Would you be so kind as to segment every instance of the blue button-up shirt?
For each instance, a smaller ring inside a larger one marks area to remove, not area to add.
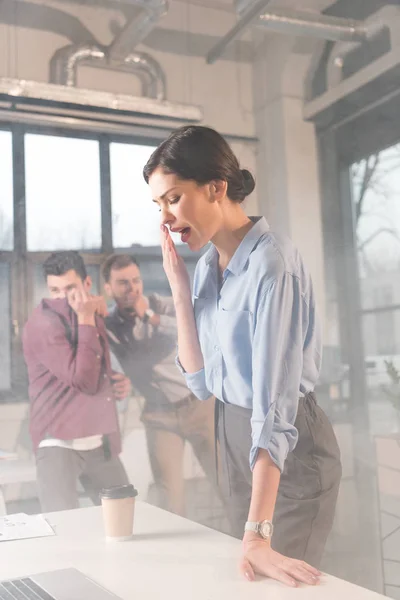
[[[305,269],[301,256],[290,240],[270,231],[265,218],[253,218],[254,225],[241,242],[223,274],[222,287],[219,283],[217,250],[213,245],[197,263],[193,285],[193,299],[196,322],[205,368],[195,373],[184,373],[188,386],[197,397],[204,400],[213,395],[224,402],[251,409],[252,441],[250,465],[253,469],[259,448],[265,448],[282,472],[287,454],[295,448],[298,435],[295,425],[299,397],[313,390],[318,378],[321,358],[321,341],[311,279]]]

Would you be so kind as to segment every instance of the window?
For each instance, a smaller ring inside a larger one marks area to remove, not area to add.
[[[390,148],[381,151],[351,166],[357,247],[359,260],[360,278],[365,279],[370,279],[384,286],[390,277],[397,277],[400,265],[400,206],[398,201],[400,190],[400,143]]]
[[[143,247],[137,251],[142,264],[147,292],[170,293],[160,257],[159,240],[159,227],[160,215],[142,175],[143,167],[156,146],[146,146],[138,139],[129,144],[113,142],[105,134],[96,138],[91,134],[86,138],[72,132],[60,133],[23,131],[21,125],[0,132],[0,401],[27,401],[27,377],[21,345],[21,334],[27,318],[42,299],[49,296],[41,267],[48,253],[61,250],[76,250],[81,253],[93,282],[92,291],[97,295],[101,290],[100,266],[113,235],[113,247],[126,248],[136,244]],[[18,183],[18,210],[23,218],[14,223],[15,182]],[[102,150],[110,153],[110,171],[107,161],[102,159]],[[107,185],[101,190],[101,181],[110,181],[111,191]],[[189,268],[193,271],[194,261],[189,261]],[[13,163],[14,156],[24,158]],[[109,192],[112,202],[110,207]]]
[[[395,287],[389,284],[381,285],[381,286],[374,289],[374,301],[375,299],[374,307],[387,307],[393,304],[393,299]]]
[[[139,145],[132,145],[120,143],[110,143],[110,159],[112,210],[113,246],[119,248],[126,248],[133,245],[150,246],[159,246],[159,214],[157,206],[152,202],[151,192],[142,175],[143,168],[155,147]]]
[[[375,314],[376,322],[377,355],[391,355],[396,353],[396,329],[395,324],[394,311],[388,310],[389,311],[379,312]]]
[[[0,391],[10,389],[11,385],[11,348],[10,325],[10,288],[9,265],[6,263],[0,263],[0,366]]]
[[[0,250],[9,251],[13,250],[13,197],[12,140],[11,133],[6,131],[0,131],[0,221]]]
[[[400,281],[398,276],[400,265],[400,210],[398,200],[400,189],[400,145],[398,144],[370,156],[351,166],[354,206],[355,226],[360,278],[361,302],[363,313],[364,343],[368,355],[391,355],[397,353],[397,331],[399,324],[397,312],[391,309],[391,306],[400,304]]]
[[[26,197],[27,232],[27,247],[29,252],[64,250],[99,250],[101,246],[101,207],[100,182],[99,143],[94,140],[26,134],[25,141]]]

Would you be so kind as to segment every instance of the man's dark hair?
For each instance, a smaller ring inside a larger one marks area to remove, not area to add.
[[[118,270],[124,268],[133,264],[139,267],[139,263],[137,259],[133,256],[128,254],[111,254],[105,261],[102,266],[102,274],[105,282],[108,283],[110,279],[111,271],[114,270]]]
[[[73,269],[84,282],[87,277],[87,271],[83,259],[77,251],[59,251],[51,254],[46,260],[43,265],[43,270],[45,278],[50,275],[57,276],[61,276]]]

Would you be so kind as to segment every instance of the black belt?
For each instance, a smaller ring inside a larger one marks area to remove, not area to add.
[[[185,406],[188,405],[193,402],[194,399],[192,394],[189,394],[189,395],[180,400],[176,402],[171,402],[170,405],[173,408],[177,409]]]
[[[161,404],[157,404],[152,402],[148,402],[144,412],[157,412],[161,411],[169,412],[174,411],[189,405],[195,400],[192,394],[190,394],[175,402],[164,402]]]

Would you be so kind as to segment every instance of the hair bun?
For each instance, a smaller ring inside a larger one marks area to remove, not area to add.
[[[241,169],[241,171],[243,179],[243,185],[245,193],[246,196],[250,195],[253,191],[255,187],[255,181],[253,176],[249,170],[245,169]]]

